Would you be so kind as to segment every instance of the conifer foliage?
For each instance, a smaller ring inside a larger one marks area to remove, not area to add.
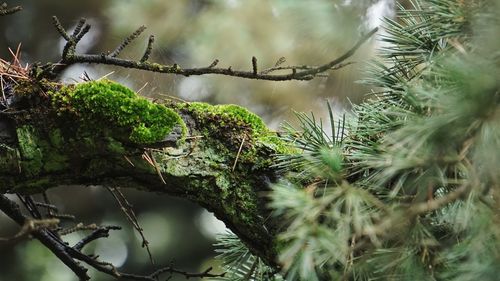
[[[373,91],[364,103],[353,107],[355,118],[347,119],[345,125],[330,118],[331,129],[312,115],[298,114],[301,127],[297,129],[289,127],[286,139],[303,153],[296,155],[278,157],[277,167],[292,170],[287,177],[273,188],[271,206],[283,222],[281,234],[278,238],[281,272],[274,274],[233,239],[227,237],[220,243],[227,247],[222,256],[229,271],[224,278],[228,280],[397,280],[498,280],[500,273],[500,48],[500,0],[417,0],[407,10],[401,6],[397,18],[385,20],[378,60],[371,62],[365,82],[373,86]]]

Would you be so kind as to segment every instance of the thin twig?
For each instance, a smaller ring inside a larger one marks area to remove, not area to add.
[[[68,36],[66,32],[55,17],[54,24],[61,35],[67,42],[64,49],[61,61],[58,63],[64,67],[54,67],[50,69],[50,73],[56,75],[69,65],[80,63],[99,64],[112,65],[122,67],[161,73],[173,74],[186,76],[197,75],[213,74],[230,76],[251,79],[277,81],[300,80],[310,80],[324,72],[340,67],[344,61],[355,53],[363,43],[379,30],[376,28],[361,37],[355,45],[341,56],[325,64],[316,67],[302,66],[293,66],[285,67],[292,73],[284,74],[270,74],[269,72],[286,68],[279,68],[280,60],[276,63],[275,68],[259,73],[257,65],[257,59],[252,56],[252,67],[251,71],[247,71],[233,70],[232,67],[214,67],[218,62],[207,67],[193,68],[181,68],[177,64],[169,65],[165,65],[147,62],[152,47],[153,37],[150,37],[148,45],[144,54],[139,61],[117,58],[117,55],[145,29],[141,26],[138,30],[128,37],[110,54],[80,54],[76,53],[76,46],[79,40],[74,39],[82,37],[87,26],[76,36]]]
[[[32,235],[36,238],[46,247],[51,251],[67,266],[75,273],[80,280],[89,280],[90,278],[87,274],[87,269],[83,267],[71,257],[65,249],[67,245],[59,239],[59,237],[47,229],[40,229],[33,231]],[[18,205],[13,201],[9,199],[4,195],[0,193],[0,208],[4,213],[18,224],[23,225],[29,219],[23,215]]]
[[[3,16],[11,14],[18,12],[22,10],[22,7],[20,6],[15,6],[9,9],[6,3],[4,3],[0,5],[0,16]]]
[[[246,135],[243,135],[243,139],[242,140],[236,156],[236,158],[232,167],[232,171],[236,170],[235,169],[240,155],[245,141]]]
[[[24,223],[20,230],[19,229],[18,233],[11,237],[7,238],[1,238],[0,236],[0,241],[5,242],[11,242],[15,240],[18,240],[31,234],[35,231],[44,228],[55,228],[59,224],[59,220],[57,219],[42,219],[38,220],[34,219],[27,219]]]
[[[112,52],[107,56],[111,56],[109,57],[115,57],[119,55],[123,49],[140,35],[146,28],[145,26],[140,26],[135,32],[130,35]]]
[[[252,71],[254,75],[257,75],[258,70],[257,67],[257,59],[254,55],[252,58]]]
[[[151,263],[154,264],[154,260],[151,252],[149,246],[149,241],[145,237],[142,227],[139,225],[138,220],[132,208],[133,207],[128,201],[124,195],[121,191],[120,188],[116,188],[106,187],[110,192],[113,196],[119,205],[126,217],[133,226],[136,231],[138,232],[142,239],[142,247],[145,247],[150,259]]]
[[[63,241],[60,236],[45,227],[36,228],[30,233],[46,247],[53,252],[55,256],[71,269],[80,280],[90,280],[90,276],[87,273],[88,269],[82,266],[78,261],[81,261],[97,270],[120,280],[126,279],[130,280],[147,281],[157,281],[162,274],[178,274],[183,276],[187,279],[192,278],[210,278],[223,277],[226,273],[216,274],[211,273],[212,269],[211,267],[200,273],[191,273],[177,269],[170,265],[159,269],[148,275],[142,275],[119,272],[114,265],[108,262],[98,260],[97,256],[87,255],[79,251],[87,244],[97,239],[107,237],[108,231],[112,229],[119,229],[119,227],[111,226],[107,227],[101,227],[72,247]],[[35,222],[22,214],[19,205],[2,194],[0,194],[0,210],[13,220],[20,225],[29,224],[29,221]],[[38,215],[35,209],[36,205],[27,197],[21,197],[27,208],[36,215]],[[44,220],[47,222],[53,220]]]
[[[105,238],[109,236],[109,231],[112,230],[119,230],[122,228],[118,226],[107,226],[105,227],[100,227],[95,230],[89,235],[80,240],[80,241],[73,246],[73,248],[79,251],[81,251],[82,250],[84,246],[97,239],[101,238]]]
[[[155,39],[154,35],[150,35],[146,49],[140,61],[142,63],[146,62],[149,58],[152,51],[154,40]]]

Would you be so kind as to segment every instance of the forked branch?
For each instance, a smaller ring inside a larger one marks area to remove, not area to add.
[[[90,25],[85,23],[85,19],[81,19],[71,36],[67,33],[55,15],[53,18],[55,27],[61,35],[66,41],[61,60],[56,64],[51,64],[47,65],[43,73],[45,75],[58,75],[65,68],[73,64],[84,63],[111,65],[122,67],[161,73],[173,74],[186,76],[212,74],[223,75],[251,79],[276,81],[299,80],[310,80],[327,71],[337,69],[348,64],[344,62],[356,52],[364,42],[379,30],[376,28],[362,36],[354,46],[339,57],[325,64],[318,66],[308,66],[304,65],[292,66],[277,66],[258,72],[258,65],[256,56],[251,58],[251,70],[233,70],[231,66],[227,67],[216,67],[219,63],[218,59],[214,60],[209,66],[194,68],[182,68],[178,64],[166,65],[149,62],[148,60],[150,56],[154,39],[152,35],[149,37],[148,44],[141,58],[137,60],[122,59],[117,57],[124,48],[134,40],[146,29],[142,26],[129,36],[112,52],[97,54],[80,54],[76,52],[76,46],[82,38],[90,29]],[[290,72],[285,74],[273,74],[277,71],[285,71]]]
[[[58,225],[59,220],[48,218],[44,218],[38,207],[50,208],[53,212],[55,209],[52,205],[33,201],[31,197],[27,196],[20,196],[20,199],[33,218],[30,218],[22,213],[19,205],[4,195],[0,193],[0,210],[19,225],[24,226],[20,234],[12,238],[17,239],[28,234],[39,240],[43,245],[51,251],[81,280],[90,280],[87,268],[83,266],[80,261],[97,270],[120,280],[130,280],[157,281],[162,276],[168,275],[167,280],[174,274],[181,275],[187,279],[195,277],[202,278],[222,277],[225,273],[219,274],[212,273],[211,267],[202,272],[192,273],[177,269],[171,265],[160,268],[148,275],[133,274],[120,272],[113,264],[99,260],[97,256],[85,254],[81,251],[85,246],[95,240],[109,237],[109,230],[120,230],[119,226],[101,226],[93,225],[86,227],[75,227],[75,231],[79,229],[84,230],[93,230],[93,232],[85,237],[73,246],[71,246],[62,239],[63,234]],[[3,242],[11,240],[2,239]]]

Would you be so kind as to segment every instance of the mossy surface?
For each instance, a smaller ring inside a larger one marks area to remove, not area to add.
[[[68,162],[68,156],[58,150],[62,144],[61,137],[58,131],[54,131],[46,138],[41,138],[35,128],[29,125],[25,125],[17,128],[16,130],[19,143],[19,150],[20,154],[19,165],[22,173],[29,177],[35,177],[44,172],[50,172],[59,171],[67,168]]]
[[[58,111],[60,115],[71,113],[75,114],[94,131],[101,129],[117,129],[125,134],[131,142],[139,144],[147,144],[161,142],[176,126],[180,126],[183,136],[186,131],[185,124],[177,113],[161,104],[157,104],[139,96],[134,92],[128,88],[120,84],[107,80],[100,80],[77,84],[76,86],[64,86],[58,91],[50,93],[52,100],[52,104]]]
[[[17,133],[19,145],[20,152],[22,161],[20,163],[21,169],[26,173],[31,176],[35,176],[40,173],[43,167],[43,155],[42,150],[39,145],[39,140],[36,135],[32,126],[25,125],[17,128]]]
[[[29,124],[18,128],[20,160],[18,161],[23,171],[8,185],[21,189],[28,186],[30,190],[41,190],[57,184],[100,184],[139,188],[171,194],[192,200],[212,211],[257,252],[272,252],[271,241],[273,229],[264,224],[268,215],[262,193],[268,191],[268,182],[274,180],[277,175],[271,166],[274,154],[287,153],[289,148],[275,133],[269,130],[260,117],[244,108],[236,105],[212,105],[204,103],[173,103],[157,104],[140,97],[130,89],[110,81],[104,80],[64,86],[54,84],[44,89],[39,108],[44,110],[32,110],[17,124]],[[180,130],[184,136],[187,131],[183,118],[189,126],[190,136],[175,146],[166,145]],[[254,245],[253,241],[269,241],[269,246],[259,242]],[[11,162],[0,165],[12,167]]]
[[[261,118],[244,107],[232,104],[222,105],[211,105],[206,103],[196,102],[180,103],[175,105],[180,109],[185,111],[194,117],[200,128],[200,131],[206,136],[218,141],[231,148],[238,148],[243,142],[243,156],[249,153],[256,152],[252,149],[256,146],[264,146],[272,150],[276,153],[283,154],[292,153],[290,147],[284,142],[273,132],[269,130]]]

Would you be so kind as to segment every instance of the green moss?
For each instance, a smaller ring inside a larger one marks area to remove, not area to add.
[[[26,175],[34,176],[40,173],[42,169],[43,165],[42,159],[43,155],[42,151],[38,145],[38,140],[32,126],[26,126],[21,126],[16,129],[21,157],[21,163],[20,161],[21,168]]]
[[[224,200],[227,199],[228,194],[230,194],[232,185],[231,186],[231,182],[224,173],[222,173],[216,176],[216,185],[220,190],[220,194],[219,192],[220,199]]]
[[[292,146],[288,143],[279,138],[276,134],[272,133],[268,133],[270,134],[263,134],[259,135],[258,142],[258,144],[260,144],[269,148],[274,151],[278,154],[295,154],[299,153],[298,149],[296,147]]]
[[[73,86],[67,86],[62,88],[57,92],[50,93],[52,97],[52,103],[57,109],[60,114],[68,112],[75,114],[88,123],[91,128],[95,130],[98,127],[104,127],[121,130],[127,134],[129,140],[135,143],[142,144],[154,143],[162,141],[172,130],[176,126],[180,126],[182,130],[182,134],[185,134],[186,128],[184,123],[178,114],[171,109],[159,104],[153,103],[139,96],[134,92],[128,88],[117,83],[107,80],[100,80],[83,83]]]
[[[49,172],[58,171],[67,167],[68,157],[56,149],[62,147],[63,141],[59,131],[57,130],[52,131],[49,135],[50,144],[46,141],[38,137],[38,132],[36,132],[32,126],[25,125],[17,128],[17,134],[19,142],[19,150],[21,158],[19,164],[23,173],[31,177],[35,177],[39,175],[43,172]]]
[[[114,139],[110,137],[108,137],[107,140],[107,147],[110,152],[121,155],[124,154],[125,154],[126,151],[124,147],[121,142],[117,141]]]
[[[59,129],[53,129],[53,130],[49,132],[49,138],[51,145],[55,148],[60,149],[58,148],[63,148],[64,142],[64,140],[61,134],[61,130]]]
[[[0,144],[0,170],[4,172],[4,174],[16,174],[19,172],[18,163],[19,159],[17,150],[12,148],[5,145]],[[3,179],[0,179],[0,182],[2,182]]]
[[[211,105],[206,103],[196,102],[189,103],[179,103],[174,105],[180,110],[193,117],[196,121],[198,129],[208,140],[208,147],[215,149],[218,155],[222,155],[227,163],[235,161],[241,145],[242,150],[238,158],[236,169],[245,169],[245,171],[260,169],[268,167],[273,164],[274,158],[273,156],[277,154],[292,154],[297,153],[296,149],[292,147],[278,137],[276,133],[269,130],[261,118],[255,114],[240,106],[234,105]]]
[[[177,104],[177,107],[192,114],[203,129],[203,133],[212,137],[218,138],[226,143],[238,146],[241,144],[242,136],[246,134],[247,141],[256,143],[260,142],[279,153],[285,153],[289,152],[289,148],[275,133],[270,131],[260,117],[241,106],[231,104],[227,105],[212,105],[200,102],[192,102],[190,103],[183,103]]]
[[[44,160],[44,164],[43,167],[44,171],[49,172],[59,171],[68,167],[68,158],[66,155],[57,153],[56,151],[52,151],[51,153],[47,154],[47,155]]]
[[[198,102],[190,102],[192,103],[179,104],[179,106],[197,114],[199,117],[208,118],[213,118],[217,117],[221,119],[222,123],[221,125],[247,125],[251,127],[253,131],[257,132],[267,130],[266,126],[262,119],[255,114],[240,106],[231,104],[225,105],[211,105],[206,103]]]

